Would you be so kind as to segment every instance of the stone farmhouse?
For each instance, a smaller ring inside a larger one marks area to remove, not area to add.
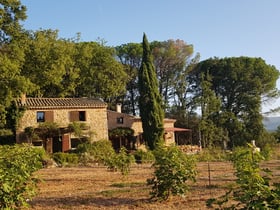
[[[74,147],[82,140],[75,136],[69,131],[68,127],[70,123],[77,122],[83,123],[87,126],[84,132],[87,136],[91,134],[91,140],[96,141],[102,139],[108,139],[107,112],[107,104],[100,100],[85,98],[27,98],[23,95],[22,98],[17,100],[17,106],[25,108],[24,114],[20,120],[16,133],[16,139],[17,143],[29,142],[29,140],[25,134],[25,129],[29,127],[37,128],[42,122],[55,122],[59,127],[59,131],[58,135],[44,140],[40,139],[32,139],[32,143],[37,146],[43,146],[49,153],[58,152],[63,152],[71,150]]]
[[[27,142],[37,146],[43,146],[49,153],[60,152],[65,152],[75,148],[79,143],[83,141],[83,138],[75,136],[75,134],[69,130],[69,124],[76,122],[86,125],[83,131],[83,136],[86,137],[90,135],[92,141],[97,141],[103,139],[110,139],[114,148],[117,150],[122,146],[124,146],[128,149],[136,149],[142,146],[144,142],[142,138],[142,132],[143,134],[141,118],[127,114],[121,112],[121,106],[117,104],[116,111],[107,110],[107,104],[100,100],[87,98],[26,98],[24,94],[20,99],[17,100],[17,106],[25,109],[24,113],[19,122],[16,133],[16,139],[17,143]],[[57,124],[59,128],[59,132],[57,134],[50,137],[33,139],[29,139],[26,133],[26,128],[31,128],[38,129],[38,128],[42,122],[53,122]],[[177,142],[178,133],[191,131],[187,129],[177,128],[173,127],[176,120],[172,119],[164,119],[164,125],[165,133],[164,137],[166,146]],[[115,129],[128,129],[132,131],[131,135],[121,136],[114,136],[109,133]]]
[[[120,104],[117,104],[116,111],[109,110],[107,111],[108,117],[108,122],[109,136],[114,148],[117,150],[122,146],[124,146],[129,149],[138,148],[142,146],[144,142],[142,135],[143,131],[141,118],[137,116],[133,116],[125,113],[122,113]],[[174,127],[175,119],[164,118],[164,137],[165,145],[177,144],[179,137],[179,133],[184,132],[192,132],[188,129],[178,128]],[[131,128],[133,131],[133,135],[131,139],[129,136],[127,138],[110,136],[110,131],[120,128]]]

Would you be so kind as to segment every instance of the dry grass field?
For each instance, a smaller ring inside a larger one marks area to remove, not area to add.
[[[209,168],[207,163],[198,163],[198,174],[196,183],[190,183],[190,189],[185,198],[178,197],[174,197],[168,201],[154,203],[149,200],[149,194],[150,188],[146,186],[146,179],[152,177],[153,170],[150,165],[136,165],[132,167],[131,172],[127,177],[123,177],[119,172],[113,172],[109,171],[104,167],[84,167],[62,168],[47,168],[39,171],[40,177],[44,180],[39,186],[39,191],[36,197],[30,203],[30,209],[44,210],[67,209],[79,210],[86,209],[141,209],[162,210],[177,209],[207,209],[205,203],[207,199],[222,195],[235,180],[234,172],[232,166],[229,162],[210,162]],[[263,163],[262,167],[269,167],[273,172],[275,181],[280,181],[280,161],[275,160]]]

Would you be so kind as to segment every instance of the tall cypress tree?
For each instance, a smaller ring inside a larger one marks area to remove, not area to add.
[[[164,133],[163,124],[163,120],[164,116],[162,104],[162,99],[158,89],[158,82],[156,76],[155,68],[152,60],[150,47],[146,36],[144,32],[142,45],[143,49],[142,63],[140,68],[138,77],[139,89],[140,96],[139,101],[140,115],[142,120],[143,134],[143,139],[147,142],[148,146],[153,151],[159,143],[160,145],[163,141],[163,131]]]

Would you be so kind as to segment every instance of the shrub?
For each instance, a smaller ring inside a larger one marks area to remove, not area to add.
[[[275,184],[274,186],[270,186],[270,176],[269,178],[270,172],[268,169],[262,170],[259,165],[260,161],[264,160],[264,158],[260,152],[256,152],[250,144],[250,148],[237,148],[234,152],[232,158],[233,163],[236,170],[237,181],[236,182],[236,186],[231,189],[224,195],[216,199],[209,199],[207,202],[208,207],[212,207],[218,205],[222,209],[280,209],[280,184]],[[226,206],[228,201],[236,201],[235,205]]]
[[[58,152],[59,153],[55,153],[52,155],[55,162],[61,166],[70,166],[77,165],[79,161],[79,158],[77,154],[72,153],[68,153]]]
[[[188,186],[186,182],[187,180],[195,181],[195,179],[197,172],[195,168],[195,160],[193,156],[185,154],[178,148],[175,146],[171,146],[166,148],[159,148],[154,152],[155,156],[155,163],[152,165],[155,169],[153,178],[147,180],[147,184],[152,186],[152,190],[150,193],[152,199],[161,200],[166,200],[172,195],[179,195],[184,196],[188,189]]]
[[[122,146],[119,152],[120,153],[115,153],[114,155],[105,159],[104,163],[110,170],[115,171],[119,170],[122,174],[123,175],[125,176],[129,174],[131,165],[136,162],[135,161],[134,156],[131,155],[127,153],[127,150],[123,147]]]
[[[261,154],[265,159],[266,160],[270,160],[272,156],[273,150],[271,145],[267,144],[261,149]]]
[[[153,151],[147,150],[149,151],[138,150],[133,154],[134,156],[137,164],[138,163],[150,163],[154,162],[155,158],[153,153],[151,152]]]
[[[79,144],[77,148],[76,153],[78,153],[81,159],[79,160],[85,164],[89,163],[90,162],[100,163],[104,164],[105,160],[112,158],[115,154],[115,152],[110,141],[108,140],[102,140],[91,143],[87,143]]]
[[[116,156],[115,163],[116,167],[124,176],[129,174],[130,170],[131,164],[135,163],[135,160],[133,155],[127,154],[127,150],[123,147],[121,147],[120,151]]]
[[[10,145],[15,143],[14,138],[14,136],[12,130],[6,129],[0,129],[0,145]]]
[[[45,153],[38,149],[35,149],[29,145],[17,145],[13,146],[0,146],[0,205],[0,209],[17,209],[23,206],[28,206],[27,201],[31,199],[36,193],[37,184],[39,180],[33,173],[41,168],[42,168],[42,154]]]

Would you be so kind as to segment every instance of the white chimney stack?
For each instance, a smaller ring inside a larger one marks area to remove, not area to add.
[[[116,108],[116,112],[121,113],[123,111],[121,110],[122,104],[121,103],[117,103]]]

